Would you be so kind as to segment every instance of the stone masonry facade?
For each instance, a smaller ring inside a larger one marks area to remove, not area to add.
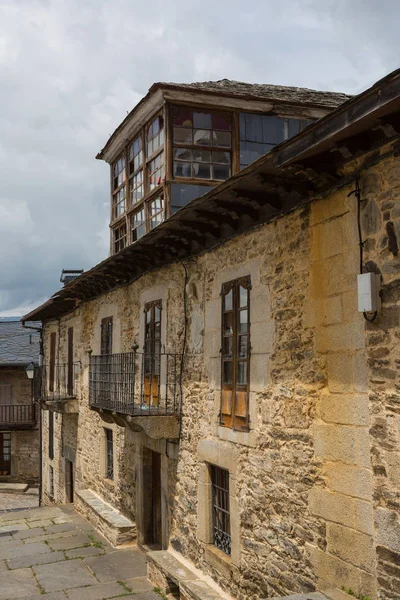
[[[88,302],[56,321],[47,321],[44,328],[45,362],[48,358],[50,333],[57,334],[57,359],[61,364],[67,361],[67,329],[74,329],[74,361],[81,362],[79,406],[76,413],[54,413],[54,459],[49,459],[48,434],[49,411],[44,411],[43,461],[44,503],[66,503],[65,459],[73,463],[76,489],[90,489],[138,525],[138,541],[144,543],[143,514],[147,493],[141,468],[150,449],[161,455],[162,547],[181,554],[238,600],[252,600],[317,589],[336,600],[348,598],[343,588],[376,600],[400,599],[400,426],[399,352],[400,326],[400,201],[400,165],[393,155],[360,174],[364,265],[382,275],[383,304],[375,321],[367,323],[357,309],[357,275],[359,271],[359,241],[357,225],[357,203],[352,184],[184,262],[189,276],[185,289],[183,265],[177,263],[146,274],[134,282]],[[186,332],[187,341],[182,382],[183,394],[180,441],[158,440],[107,421],[88,407],[88,353],[100,354],[100,327],[103,317],[113,316],[113,353],[129,352],[133,343],[143,346],[145,302],[162,299],[161,343],[166,352],[181,353]],[[238,432],[219,424],[221,388],[221,284],[250,275],[250,430]],[[209,464],[229,470],[232,551],[229,557],[212,545]],[[105,428],[112,429],[114,442],[114,476],[111,481],[104,470]],[[49,468],[53,469],[54,493],[49,496]],[[184,294],[187,300],[187,332],[183,312]]]

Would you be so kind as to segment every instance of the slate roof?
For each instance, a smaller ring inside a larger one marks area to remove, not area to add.
[[[29,329],[23,328],[20,321],[0,321],[0,366],[25,366],[31,362],[38,363],[39,359],[39,332]]]
[[[324,107],[327,108],[335,108],[352,97],[341,92],[321,91],[312,89],[289,86],[284,86],[265,84],[249,83],[226,79],[221,80],[189,83],[167,83],[161,82],[153,85],[161,88],[178,89],[186,89],[190,91],[206,92],[216,94],[220,94],[245,98],[257,98],[265,100],[269,100]]]

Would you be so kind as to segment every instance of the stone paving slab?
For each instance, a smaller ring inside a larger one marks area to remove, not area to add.
[[[154,586],[146,577],[138,577],[133,579],[123,580],[123,584],[132,590],[134,594],[145,591],[152,591]]]
[[[326,596],[325,596],[318,592],[313,592],[315,593],[301,594],[295,594],[283,597],[276,597],[269,599],[272,600],[327,600]]]
[[[16,598],[15,600],[66,600],[67,598],[66,593],[62,591],[61,592],[57,592],[51,593],[46,595],[38,594],[31,595],[27,597],[25,596]],[[138,600],[137,598],[134,600]],[[81,599],[84,600],[84,598]]]
[[[13,534],[14,539],[19,539],[23,540],[24,539],[33,537],[42,536],[46,533],[45,532],[44,528],[40,527],[33,527],[35,528],[18,530],[17,533]]]
[[[0,560],[11,558],[27,556],[32,556],[51,552],[49,546],[44,543],[33,543],[31,544],[23,545],[19,545],[16,547],[10,548],[6,546],[2,546],[0,549]]]
[[[45,593],[56,591],[65,590],[69,588],[88,586],[97,584],[95,577],[89,571],[85,564],[80,560],[58,562],[57,567],[53,564],[47,565],[37,565],[34,570],[37,580]]]
[[[65,592],[70,600],[106,600],[120,596],[123,594],[127,595],[129,592],[117,582],[111,582],[113,583],[99,584],[86,588],[70,589]]]
[[[76,548],[84,547],[86,544],[90,544],[91,542],[88,536],[84,534],[80,533],[77,535],[71,535],[64,537],[57,538],[53,538],[48,541],[48,544],[52,550],[68,550]]]
[[[46,554],[42,554],[24,557],[18,557],[11,559],[7,561],[8,568],[11,570],[35,566],[35,565],[46,564],[54,563],[65,559],[63,552],[51,552]]]
[[[84,558],[93,556],[104,555],[105,553],[104,549],[92,546],[87,547],[82,547],[69,550],[64,552],[68,559],[79,558]]]
[[[0,600],[6,600],[22,597],[29,598],[30,595],[38,592],[38,587],[31,569],[20,569],[16,571],[10,571],[1,575],[0,596]]]
[[[94,573],[98,580],[103,583],[110,582],[116,580],[123,580],[134,577],[143,577],[146,573],[146,559],[143,553],[137,549],[131,550],[122,550],[99,557],[89,558],[84,561]]]

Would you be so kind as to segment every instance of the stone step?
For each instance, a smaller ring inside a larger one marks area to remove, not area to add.
[[[123,515],[115,508],[106,502],[92,490],[84,489],[75,492],[75,507],[93,526],[97,530],[114,546],[119,546],[131,543],[136,540],[136,524],[132,521]]]
[[[287,596],[270,598],[269,600],[327,600],[326,596],[318,592],[313,592],[315,593],[299,594],[295,594]]]
[[[29,486],[28,484],[22,483],[8,483],[4,482],[6,483],[0,483],[0,493],[12,493],[19,494],[24,493],[28,490]]]
[[[155,587],[159,588],[163,594],[175,596],[180,598],[180,600],[226,600],[230,597],[225,593],[218,590],[217,586],[211,587],[199,573],[192,570],[185,565],[175,556],[168,551],[151,551],[146,554],[147,559],[148,577]]]

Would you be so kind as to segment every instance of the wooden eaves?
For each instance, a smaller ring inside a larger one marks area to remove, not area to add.
[[[211,249],[231,238],[260,225],[271,221],[345,184],[352,176],[342,177],[341,170],[347,162],[389,141],[397,140],[400,133],[400,70],[396,70],[364,92],[346,102],[333,112],[308,127],[295,137],[277,146],[258,160],[204,195],[191,202],[138,241],[100,263],[64,287],[45,303],[22,318],[22,321],[43,321],[61,316],[72,310],[81,303],[130,283],[147,272]]]

